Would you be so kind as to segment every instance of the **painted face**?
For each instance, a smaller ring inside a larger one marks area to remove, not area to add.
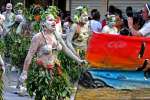
[[[112,27],[113,26],[116,24],[116,19],[115,15],[110,15],[108,19],[108,25]]]
[[[21,9],[17,10],[18,15],[19,14],[22,14],[23,12],[23,10],[19,10]]]
[[[65,28],[63,29],[67,29],[70,25],[69,24],[69,22],[65,22],[63,26]]]
[[[48,30],[52,31],[56,30],[55,29],[56,24],[54,16],[50,15],[49,14],[46,18],[46,20],[45,25]]]
[[[6,8],[7,11],[11,11],[12,9],[12,4],[11,3],[7,3]]]
[[[86,23],[88,20],[88,14],[85,12],[81,14],[80,20],[81,22]]]

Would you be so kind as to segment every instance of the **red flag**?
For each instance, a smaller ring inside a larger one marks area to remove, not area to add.
[[[136,69],[141,66],[144,62],[145,59],[150,59],[150,52],[147,51],[150,50],[150,38],[141,37],[129,36],[115,35],[99,33],[100,34],[93,33],[89,40],[88,45],[86,56],[87,61],[92,65],[92,67],[102,68],[119,69]],[[141,55],[140,59],[139,56],[139,55]],[[143,46],[144,43],[144,48]]]

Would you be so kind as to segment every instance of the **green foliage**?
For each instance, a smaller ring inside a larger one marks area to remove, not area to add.
[[[23,3],[19,2],[14,6],[14,11],[17,15],[17,10],[22,10],[24,12],[25,11],[25,7]]]
[[[61,61],[63,69],[65,69],[69,77],[71,82],[74,82],[78,80],[82,71],[81,67],[78,66],[77,62],[66,55],[65,53],[61,52],[60,52],[58,56],[58,59]]]
[[[0,100],[3,100],[3,83],[2,78],[3,72],[1,68],[0,71]]]
[[[1,38],[0,41],[0,55],[2,55],[2,57],[5,50],[5,44],[4,39]]]
[[[67,75],[64,70],[64,74],[63,72],[62,76],[59,76],[56,69],[55,70],[56,66],[53,71],[54,73],[53,77],[52,79],[51,74],[49,70],[45,69],[41,66],[36,66],[34,62],[28,73],[27,86],[28,94],[29,92],[30,96],[33,96],[33,93],[37,94],[35,96],[35,100],[63,100],[63,98],[68,97],[70,97],[71,93],[71,89],[70,82],[69,83]]]
[[[30,43],[31,38],[30,37],[26,37],[18,34],[13,34],[11,35],[12,41],[11,46],[12,46],[10,50],[10,54],[12,61],[12,65],[19,66],[19,67],[23,65],[25,58],[27,54]]]
[[[49,6],[45,13],[48,15],[48,14],[52,14],[54,17],[55,19],[57,17],[59,12],[57,7],[55,6]]]
[[[86,6],[80,6],[78,7],[77,7],[75,11],[74,18],[73,17],[74,21],[75,22],[79,22],[79,20],[81,16],[82,13],[87,13],[88,11],[88,7]]]

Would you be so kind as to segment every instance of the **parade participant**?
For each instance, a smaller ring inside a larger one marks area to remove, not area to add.
[[[139,30],[137,30],[132,26],[134,26],[133,23],[133,18],[132,17],[128,17],[128,26],[133,36],[140,36],[149,37],[150,35],[150,4],[148,3],[146,3],[142,11],[142,16],[145,21],[145,23],[143,27]]]
[[[5,19],[4,15],[0,14],[0,36],[3,37],[3,34],[5,31],[3,24],[3,23]],[[4,71],[5,71],[4,64],[4,62],[0,54],[0,66],[3,70]],[[1,49],[2,49],[2,48],[1,47]]]
[[[16,16],[15,17],[15,21],[17,25],[16,32],[16,34],[20,34],[21,32],[22,26],[26,21],[24,14],[23,16],[25,9],[23,3],[17,3],[14,8]]]
[[[25,60],[24,62],[23,71],[19,79],[19,80],[22,84],[26,79],[29,80],[29,82],[27,82],[27,89],[29,86],[29,92],[30,90],[36,93],[35,99],[41,100],[43,97],[43,96],[47,99],[45,100],[51,100],[53,96],[53,99],[56,99],[56,95],[60,100],[61,94],[57,95],[52,94],[53,89],[56,89],[56,86],[54,88],[53,85],[57,83],[54,82],[60,82],[58,85],[62,85],[63,87],[66,86],[60,91],[65,91],[68,93],[64,96],[68,95],[69,89],[68,83],[66,78],[64,78],[62,74],[61,67],[60,63],[57,57],[57,51],[59,51],[65,48],[65,47],[58,42],[60,41],[56,39],[56,34],[59,34],[57,33],[56,32],[56,20],[57,16],[53,13],[51,12],[50,11],[46,17],[46,21],[42,22],[42,31],[34,35],[31,42],[31,45]],[[30,64],[32,63],[32,59],[35,54],[37,54],[36,61],[36,65],[35,63],[33,67],[35,75],[29,72],[28,79],[27,79],[27,75],[29,68]],[[47,76],[42,76],[42,77],[38,74],[36,74],[36,72],[43,73],[47,73],[47,74],[49,78],[45,80],[49,81],[47,82],[38,83],[44,78],[47,78]],[[35,84],[33,79],[37,78],[35,77],[39,77],[40,80],[36,80],[37,84],[36,83]],[[68,50],[67,54],[74,57],[73,53],[70,53]],[[37,88],[34,88],[34,90],[31,89],[33,85],[37,85]],[[83,61],[79,59],[78,58],[78,57],[74,58],[79,60],[76,61],[81,62]],[[42,87],[39,91],[39,88],[38,87]],[[62,84],[60,81],[64,82]],[[58,89],[57,92],[60,92]],[[43,94],[38,94],[41,93],[42,93],[43,91]],[[66,48],[64,51],[67,50]],[[20,87],[22,87],[21,85]],[[36,76],[37,75],[39,76]],[[60,86],[57,86],[58,87]],[[46,91],[48,92],[45,92]],[[49,94],[46,94],[47,93]]]
[[[79,6],[78,8],[77,6],[74,17],[74,22],[76,23],[73,23],[70,29],[70,31],[71,32],[67,33],[66,41],[67,45],[72,51],[72,52],[83,59],[84,59],[85,55],[85,53],[87,46],[88,39],[90,35],[90,31],[88,17],[88,8],[85,6]],[[80,67],[72,61],[68,61],[70,62],[65,62],[69,65],[67,66],[71,65],[74,66],[75,69],[71,68],[70,72],[68,72],[71,80],[72,80],[73,86],[74,86],[73,88],[73,92],[71,96],[71,100],[73,100],[75,96],[75,91],[77,90],[78,84],[78,80],[81,74],[87,66],[85,67]],[[72,72],[76,73],[77,74],[69,73]]]
[[[73,23],[73,21],[72,21],[70,16],[68,16],[67,18],[66,16],[63,26],[63,35],[62,36],[65,41],[66,39],[66,37],[69,32],[70,34],[70,29]]]
[[[103,33],[114,34],[118,34],[118,30],[116,26],[115,27],[116,23],[116,16],[114,15],[108,15],[108,25],[105,25],[102,30]]]
[[[87,7],[81,6],[80,6],[76,8],[76,13],[75,11],[74,19],[75,23],[71,26],[71,30],[69,34],[67,35],[67,39],[66,39],[68,47],[75,53],[73,54],[77,54],[79,57],[79,53],[78,51],[82,51],[81,52],[85,53],[85,51],[87,47],[87,41],[90,35],[89,23],[88,19],[88,15],[87,11],[88,11]],[[79,50],[77,51],[75,50]]]
[[[11,3],[7,3],[6,6],[6,11],[2,13],[5,17],[4,26],[6,29],[6,33],[10,32],[10,30],[12,27],[14,23],[15,14],[11,11],[12,9],[12,4]]]
[[[0,36],[3,37],[5,30],[3,24],[3,23],[5,20],[5,16],[1,14],[0,15]]]
[[[6,49],[4,53],[5,53],[5,57],[7,61],[5,62],[10,63],[11,63],[10,55],[10,51],[12,40],[11,38],[12,28],[15,22],[15,15],[12,11],[12,4],[11,3],[7,3],[6,6],[6,11],[1,14],[5,16],[5,20],[3,24],[4,28],[6,31],[6,33],[5,31],[3,35],[4,37],[4,41],[6,48],[4,49]]]

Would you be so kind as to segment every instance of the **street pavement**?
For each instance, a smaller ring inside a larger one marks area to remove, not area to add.
[[[16,88],[17,82],[19,76],[18,72],[19,74],[18,70],[11,71],[9,67],[6,67],[5,74],[3,76],[4,87],[4,91],[3,96],[4,100],[34,100],[34,99],[30,97],[26,92],[26,95],[24,96],[20,96],[16,93],[18,93],[18,89]]]

